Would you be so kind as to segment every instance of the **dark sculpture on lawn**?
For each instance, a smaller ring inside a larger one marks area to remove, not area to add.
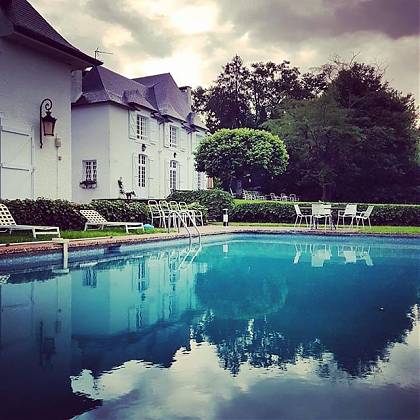
[[[128,192],[125,191],[122,178],[121,176],[118,180],[119,192],[120,195],[125,196],[126,199],[128,200],[132,199],[133,196],[136,196],[136,194],[134,191]]]

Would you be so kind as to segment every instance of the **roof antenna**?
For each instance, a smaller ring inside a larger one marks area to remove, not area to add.
[[[95,59],[99,59],[98,58],[100,54],[104,54],[113,55],[113,53],[111,52],[101,51],[98,46],[98,48],[94,51],[95,55]]]

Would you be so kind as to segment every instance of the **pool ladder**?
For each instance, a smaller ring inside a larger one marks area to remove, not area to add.
[[[193,236],[187,222],[186,217],[190,221],[192,226],[195,230],[199,239],[199,243],[201,243],[201,233],[196,223],[195,216],[194,218],[190,212],[183,212],[172,210],[168,213],[167,231],[169,234],[171,225],[171,220],[175,222],[174,226],[175,224],[179,233],[179,228],[181,223],[188,233],[190,244]]]

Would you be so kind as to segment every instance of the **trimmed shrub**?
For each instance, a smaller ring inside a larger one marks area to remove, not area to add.
[[[189,204],[196,202],[207,208],[209,220],[215,220],[220,221],[222,217],[223,209],[228,208],[230,212],[233,208],[233,200],[230,194],[222,190],[216,189],[210,190],[184,191],[174,191],[168,196],[167,200],[183,201]]]
[[[95,209],[109,221],[135,221],[146,222],[148,217],[147,208],[144,204],[135,202],[114,201],[108,200],[95,201],[90,204],[80,204],[74,203],[64,200],[51,200],[42,198],[35,200],[6,200],[0,201],[8,207],[17,224],[49,225],[56,226],[63,230],[83,230],[86,219],[79,212],[80,209]]]
[[[96,210],[109,221],[117,221],[142,222],[146,223],[149,219],[148,209],[146,204],[134,201],[118,200],[95,200],[90,203],[91,208]]]
[[[270,201],[242,201],[237,200],[230,214],[230,220],[240,222],[258,222],[281,223],[294,223],[296,215],[294,210],[293,203]],[[372,225],[419,226],[420,216],[420,205],[375,204],[371,219]],[[368,204],[360,204],[357,208],[361,211],[366,209]],[[310,206],[310,203],[298,203],[304,206]]]

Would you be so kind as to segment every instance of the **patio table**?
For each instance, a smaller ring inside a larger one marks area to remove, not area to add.
[[[337,204],[319,203],[321,204],[325,204],[331,206],[331,217],[332,225],[333,229],[337,229],[337,225],[334,220],[335,220],[339,210],[343,210],[346,208],[346,204]],[[312,210],[312,206],[308,206],[308,205],[304,206],[300,205],[299,207],[304,215],[311,215]],[[318,227],[318,223],[315,223],[315,229],[319,228]],[[309,210],[309,213],[303,211],[305,210]]]

